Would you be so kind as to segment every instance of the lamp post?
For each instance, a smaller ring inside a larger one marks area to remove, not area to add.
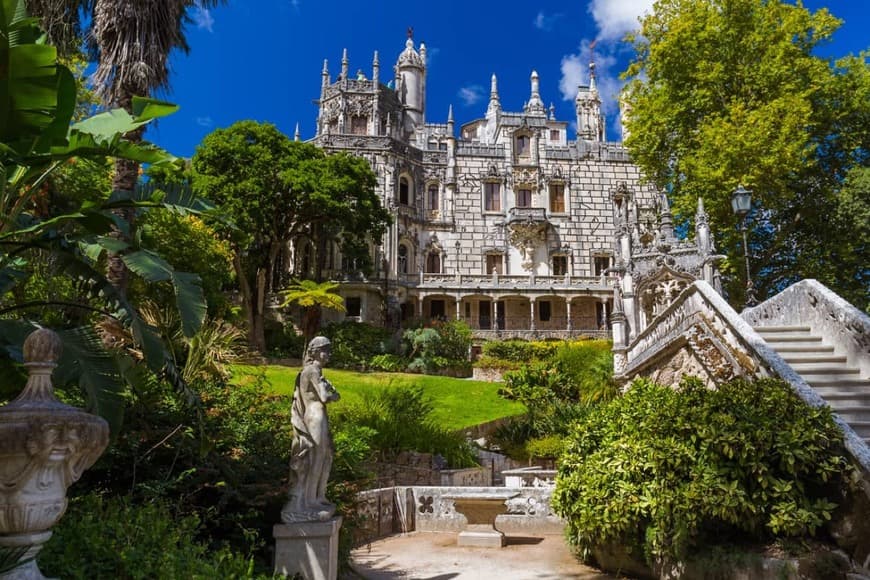
[[[740,221],[740,229],[742,233],[746,275],[746,290],[745,307],[751,307],[757,304],[754,287],[751,278],[750,272],[749,251],[747,239],[747,235],[746,218],[751,210],[752,197],[752,191],[744,188],[743,185],[738,185],[731,195],[731,202],[733,213],[737,216]]]

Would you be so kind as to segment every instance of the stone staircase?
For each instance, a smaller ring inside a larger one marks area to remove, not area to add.
[[[762,326],[753,328],[766,342],[768,346],[777,352],[831,407],[865,442],[870,443],[870,379],[861,376],[861,372],[856,366],[851,366],[847,356],[836,354],[834,346],[826,343],[821,336],[814,334],[809,326]]]

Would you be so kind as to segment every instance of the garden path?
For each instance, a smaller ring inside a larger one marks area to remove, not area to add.
[[[458,547],[456,534],[450,533],[418,532],[384,538],[356,549],[352,554],[352,567],[364,580],[603,580],[616,578],[579,563],[572,554],[561,536],[518,537],[508,535],[507,546],[501,549]]]

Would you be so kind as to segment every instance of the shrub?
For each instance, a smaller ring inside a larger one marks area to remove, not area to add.
[[[616,543],[643,549],[649,562],[656,558],[681,558],[702,545],[737,537],[751,539],[812,534],[829,518],[835,505],[829,498],[842,487],[852,468],[843,454],[841,435],[832,420],[830,408],[812,408],[797,398],[783,382],[771,379],[749,382],[738,380],[709,391],[696,379],[686,379],[678,390],[637,380],[625,396],[591,409],[574,426],[561,462],[553,508],[567,520],[569,537],[586,555],[593,547]]]
[[[396,351],[389,330],[364,323],[345,321],[345,322],[330,324],[323,329],[323,334],[332,341],[332,355],[330,363],[333,368],[365,369],[373,356]]]
[[[371,370],[376,370],[390,372],[402,372],[407,368],[409,361],[402,356],[391,354],[374,355],[369,361],[368,365]]]
[[[490,358],[515,363],[524,363],[549,359],[558,349],[561,343],[539,341],[531,342],[519,339],[513,339],[505,341],[489,341],[483,344],[483,355]]]
[[[525,446],[525,451],[530,459],[538,458],[551,459],[558,459],[563,453],[565,446],[565,441],[563,437],[556,435],[549,435],[547,436],[530,439]]]
[[[468,355],[472,340],[472,333],[467,324],[462,321],[452,321],[448,322],[436,321],[431,327],[410,329],[404,333],[403,338],[410,362],[407,367],[409,371],[433,374],[440,369],[455,367],[465,369],[469,368]]]
[[[153,578],[188,578],[195,579],[230,578],[271,578],[271,575],[255,575],[253,558],[234,552],[225,547],[213,547],[195,539],[201,530],[199,519],[193,515],[174,517],[168,506],[160,501],[137,506],[122,498],[106,500],[94,494],[72,499],[67,514],[53,530],[53,536],[40,554],[39,565],[46,575],[75,579],[110,578],[144,579]]]
[[[333,417],[338,430],[344,430],[348,424],[373,430],[370,442],[371,449],[382,459],[391,460],[401,451],[415,451],[442,455],[453,468],[476,466],[475,456],[471,448],[461,435],[442,428],[431,419],[433,407],[432,402],[419,387],[395,387],[365,393],[361,402],[343,408]]]

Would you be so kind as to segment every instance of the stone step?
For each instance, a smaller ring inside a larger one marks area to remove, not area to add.
[[[855,391],[827,390],[815,389],[830,406],[834,409],[841,407],[865,406],[870,412],[870,391]]]
[[[857,391],[865,389],[870,389],[870,380],[859,378],[846,378],[834,376],[830,377],[824,377],[808,380],[804,377],[808,384],[819,391],[833,389],[847,391]]]
[[[848,361],[846,355],[836,355],[820,353],[785,353],[779,352],[780,356],[787,362],[792,365],[797,364],[844,364]]]
[[[834,407],[832,404],[832,410],[851,426],[854,424],[861,424],[866,423],[870,426],[870,410],[865,406],[850,406]],[[868,432],[868,436],[870,436],[870,432]]]
[[[776,349],[778,344],[786,345],[792,343],[815,343],[822,344],[822,338],[820,337],[808,334],[779,334],[781,335],[769,336],[761,335],[772,348]]]
[[[799,374],[803,376],[807,382],[811,382],[806,376],[822,377],[831,376],[843,376],[846,378],[851,378],[856,379],[860,378],[860,369],[846,366],[842,364],[830,363],[790,363],[791,367]]]
[[[848,421],[849,426],[853,429],[858,436],[866,440],[870,439],[870,420],[866,420],[862,421]]]
[[[765,334],[788,333],[809,333],[812,329],[808,326],[804,326],[796,325],[794,326],[773,326],[753,327],[756,332],[763,335]]]
[[[833,353],[835,349],[830,345],[811,343],[784,343],[774,348],[778,353],[782,355],[786,353],[816,353],[820,354],[827,353]]]

